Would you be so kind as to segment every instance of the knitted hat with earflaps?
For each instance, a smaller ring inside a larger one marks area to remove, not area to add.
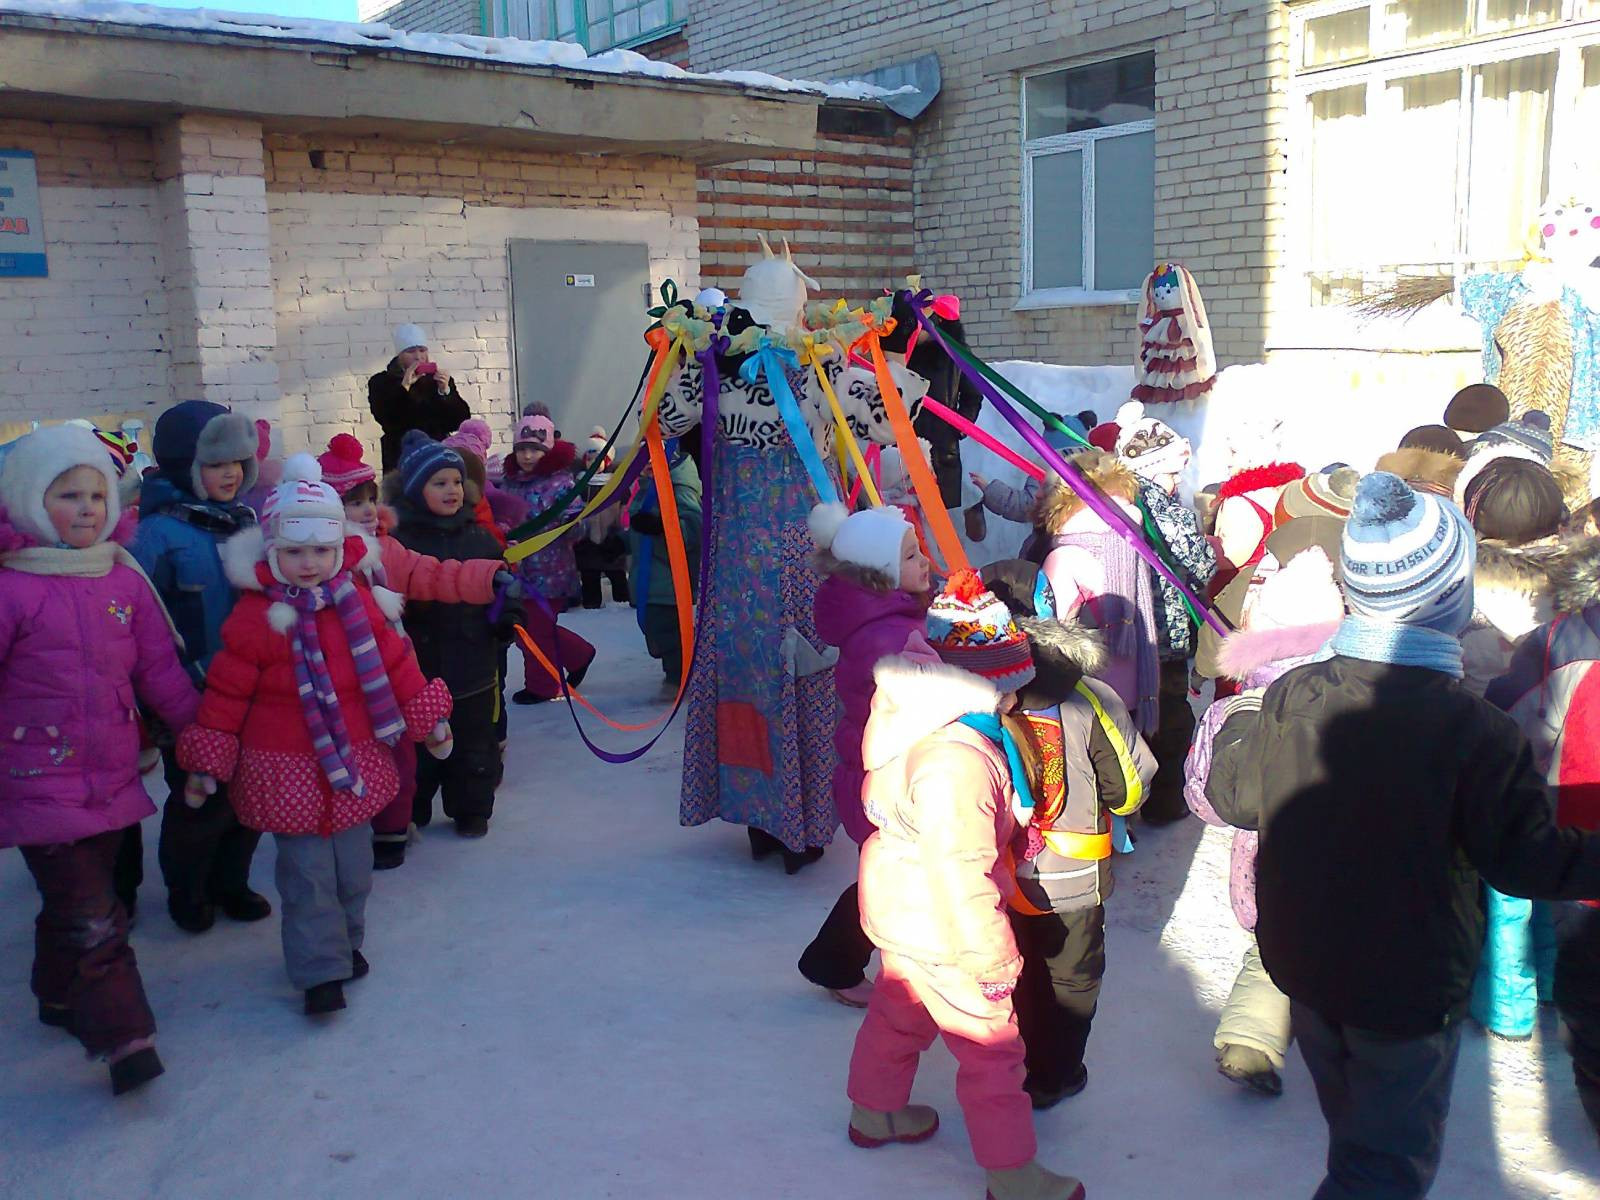
[[[1035,668],[1027,640],[1016,625],[1007,606],[988,590],[975,570],[957,570],[931,604],[927,618],[927,640],[943,661],[990,681],[1000,693],[1017,692],[1035,677]]]

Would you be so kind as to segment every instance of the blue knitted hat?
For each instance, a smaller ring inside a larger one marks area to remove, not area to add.
[[[461,472],[464,481],[466,477],[464,460],[458,452],[434,440],[422,431],[413,429],[407,432],[403,438],[398,466],[402,494],[415,505],[424,506],[423,493],[428,480],[440,470],[453,469]]]
[[[1413,491],[1397,475],[1377,471],[1360,480],[1342,538],[1341,561],[1345,593],[1352,612],[1379,621],[1425,627],[1453,635],[1462,632],[1471,618],[1473,610],[1473,572],[1476,548],[1474,535],[1463,514],[1450,501]]]

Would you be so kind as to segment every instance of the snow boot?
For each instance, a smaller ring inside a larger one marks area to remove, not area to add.
[[[398,868],[404,864],[407,846],[404,836],[398,841],[375,841],[373,845],[374,870],[388,870]]]
[[[121,1096],[142,1086],[164,1073],[164,1068],[153,1046],[146,1045],[109,1062],[109,1071],[112,1090],[115,1096]]]
[[[864,1009],[868,1007],[874,987],[873,981],[866,980],[849,988],[833,988],[827,989],[830,996],[840,1004],[857,1009]]]
[[[247,888],[240,892],[215,898],[215,906],[231,920],[243,923],[252,923],[266,919],[272,915],[273,908],[269,900],[262,895]]]
[[[1230,1080],[1260,1094],[1275,1097],[1282,1094],[1283,1087],[1281,1077],[1265,1053],[1253,1047],[1230,1044],[1222,1049],[1217,1058],[1217,1070]]]
[[[1043,1087],[1030,1078],[1024,1082],[1024,1089],[1029,1096],[1034,1111],[1046,1111],[1066,1099],[1076,1096],[1084,1090],[1087,1084],[1088,1074],[1086,1066],[1080,1063],[1075,1073],[1061,1086],[1054,1088]]]
[[[455,831],[461,838],[476,839],[487,836],[489,826],[488,818],[477,816],[459,818],[455,822]]]
[[[341,981],[330,981],[319,984],[307,989],[304,994],[304,1010],[307,1016],[327,1015],[345,1009],[346,1004]]]
[[[824,847],[809,847],[798,853],[784,849],[783,854],[784,868],[787,875],[793,876],[806,866],[821,859],[824,854]]]
[[[915,1144],[925,1141],[933,1136],[939,1127],[939,1116],[933,1108],[920,1105],[909,1105],[895,1112],[885,1113],[867,1109],[858,1104],[853,1104],[849,1127],[849,1139],[857,1147],[870,1149],[896,1143]]]
[[[351,980],[358,980],[367,976],[370,971],[370,965],[363,955],[360,950],[353,950],[352,955],[352,971]]]
[[[747,830],[752,859],[756,861],[762,861],[773,853],[786,851],[783,843],[763,830],[750,825]]]
[[[215,924],[215,906],[208,900],[193,897],[177,891],[169,891],[168,910],[172,920],[180,929],[193,934],[205,933]]]
[[[71,1030],[71,1014],[67,1005],[51,1004],[40,1001],[38,1007],[38,1018],[41,1023],[49,1027]]]
[[[1082,1183],[1075,1178],[1056,1174],[1047,1170],[1035,1160],[1020,1168],[1007,1170],[988,1170],[986,1200],[1083,1200],[1087,1193]]]

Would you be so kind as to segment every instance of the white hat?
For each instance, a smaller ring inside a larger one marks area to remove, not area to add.
[[[728,297],[722,289],[714,287],[708,287],[699,291],[693,300],[695,304],[708,309],[720,308],[726,305]]]
[[[342,501],[333,487],[323,481],[321,466],[313,456],[301,453],[293,456],[285,463],[283,481],[273,490],[262,511],[262,523],[269,563],[275,577],[284,583],[277,564],[276,551],[283,546],[332,546],[340,551],[339,564],[342,568],[342,549],[345,536],[345,515]]]
[[[816,289],[819,285],[794,264],[791,251],[785,239],[783,258],[775,256],[763,235],[757,234],[765,256],[747,268],[741,281],[737,306],[744,309],[756,323],[774,329],[780,333],[801,325],[808,289]]]
[[[1334,576],[1332,562],[1321,547],[1313,545],[1294,555],[1287,564],[1280,566],[1269,552],[1256,569],[1256,578],[1249,587],[1243,609],[1242,626],[1252,630],[1293,628],[1337,622],[1344,616],[1344,600]]]
[[[105,476],[107,487],[107,521],[98,541],[102,542],[111,536],[120,518],[118,479],[108,448],[91,430],[75,424],[40,428],[12,444],[0,473],[0,499],[14,528],[47,547],[61,542],[44,506],[44,496],[56,477],[81,465],[96,469]]]
[[[415,324],[402,324],[395,327],[393,335],[395,352],[398,354],[406,350],[418,347],[427,347],[429,343],[427,332],[420,326]]]
[[[1186,469],[1192,454],[1191,444],[1168,425],[1156,418],[1146,416],[1144,405],[1138,401],[1127,401],[1119,409],[1114,420],[1119,429],[1115,453],[1138,475],[1144,479],[1180,474]],[[1130,456],[1127,451],[1134,437],[1143,434],[1151,444],[1142,453]]]
[[[836,559],[880,574],[889,586],[898,588],[904,536],[913,529],[901,510],[893,505],[850,513],[841,502],[816,505],[807,520],[813,538],[820,549],[827,551]]]

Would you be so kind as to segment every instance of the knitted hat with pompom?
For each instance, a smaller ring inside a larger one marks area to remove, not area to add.
[[[273,491],[262,509],[262,526],[269,551],[285,545],[341,546],[344,538],[345,518],[343,504],[337,491],[324,480],[321,465],[310,454],[295,454],[285,463],[283,480]]]
[[[811,512],[807,521],[817,548],[829,552],[836,560],[869,570],[891,589],[899,587],[904,536],[913,531],[902,510],[893,505],[850,513],[842,503],[818,504]]]
[[[932,647],[944,662],[987,679],[1002,693],[1016,692],[1035,678],[1035,667],[1026,637],[1020,632],[1007,606],[986,588],[977,572],[967,569],[956,571],[933,601],[927,617],[927,636]]]
[[[360,485],[376,480],[376,471],[364,461],[364,448],[359,440],[349,433],[341,433],[331,439],[327,449],[317,460],[321,468],[323,481],[336,490],[341,499]]]
[[[1341,555],[1345,593],[1352,612],[1377,621],[1422,626],[1455,635],[1465,628],[1473,613],[1473,570],[1476,553],[1475,536],[1461,511],[1445,499],[1412,491],[1397,475],[1377,471],[1360,480],[1342,538]]]

